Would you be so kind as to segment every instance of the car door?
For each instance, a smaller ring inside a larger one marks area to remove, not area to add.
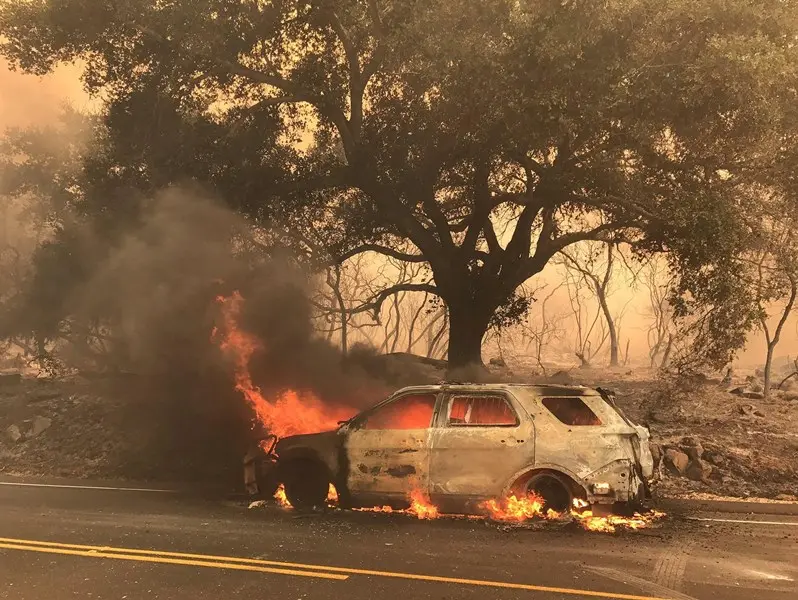
[[[534,428],[531,420],[510,394],[503,391],[487,392],[456,392],[448,393],[442,400],[442,406],[438,413],[438,426],[433,431],[430,443],[430,492],[433,502],[446,503],[455,496],[466,502],[470,499],[496,498],[513,475],[534,462]]]
[[[406,392],[385,402],[355,419],[349,426],[345,443],[347,462],[347,485],[353,503],[363,505],[383,504],[408,498],[410,492],[416,489],[428,494],[429,478],[429,438],[438,397],[437,391],[421,391]]]

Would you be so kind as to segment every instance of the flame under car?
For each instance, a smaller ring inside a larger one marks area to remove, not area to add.
[[[269,467],[256,472],[252,455],[247,477],[250,490],[268,494],[281,482],[293,507],[323,506],[330,483],[338,490],[340,506],[354,508],[381,505],[406,507],[409,490],[422,490],[441,511],[480,514],[487,499],[534,494],[543,499],[547,509],[566,511],[578,500],[595,508],[617,505],[636,506],[646,498],[654,469],[647,429],[631,422],[617,407],[610,393],[581,386],[502,384],[445,384],[403,388],[384,401],[341,424],[335,431],[286,437],[269,447],[258,463]]]

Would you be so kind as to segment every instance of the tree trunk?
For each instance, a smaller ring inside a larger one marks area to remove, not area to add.
[[[772,368],[772,364],[776,343],[770,343],[768,345],[764,370],[763,394],[765,399],[769,399],[771,390]]]
[[[340,270],[340,266],[336,265],[335,270],[335,278],[332,284],[328,274],[328,283],[333,290],[338,306],[339,312],[339,316],[341,323],[341,352],[344,357],[348,355],[348,327],[349,315],[347,311],[346,303],[343,297],[340,287],[341,274]]]
[[[665,369],[668,365],[672,351],[673,345],[673,335],[670,333],[660,366],[661,369]]]
[[[615,367],[619,366],[619,344],[617,331],[604,291],[597,287],[597,294],[602,312],[608,327],[610,342],[610,366]]]
[[[454,369],[474,365],[483,366],[481,355],[482,341],[486,332],[493,311],[478,306],[457,303],[449,306],[450,327],[449,338],[449,349],[448,353],[449,369]]]

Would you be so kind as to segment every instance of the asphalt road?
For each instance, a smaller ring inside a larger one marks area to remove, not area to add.
[[[250,509],[235,501],[205,500],[186,493],[57,487],[65,482],[29,481],[40,485],[16,485],[20,481],[0,478],[0,598],[19,600],[113,599],[270,600],[323,599],[373,600],[383,598],[580,600],[590,598],[733,600],[794,600],[798,591],[798,516],[699,514],[669,517],[656,529],[608,534],[586,532],[576,526],[546,524],[530,529],[504,529],[484,522],[461,520],[417,521],[408,516],[339,512],[309,516],[272,509]]]

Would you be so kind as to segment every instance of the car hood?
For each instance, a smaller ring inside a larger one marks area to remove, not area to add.
[[[280,455],[293,450],[302,449],[325,450],[337,445],[338,435],[338,430],[317,433],[295,435],[282,438],[278,441],[275,447],[275,452]]]

